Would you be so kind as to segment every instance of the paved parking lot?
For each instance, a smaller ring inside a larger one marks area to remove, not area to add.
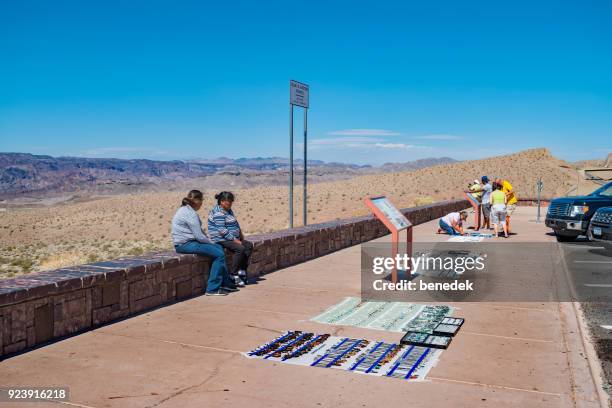
[[[612,249],[599,243],[581,239],[572,243],[560,243],[576,297],[580,302],[593,337],[592,340],[602,362],[607,380],[606,389],[612,394]]]

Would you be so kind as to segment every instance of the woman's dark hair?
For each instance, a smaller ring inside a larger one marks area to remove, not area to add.
[[[228,201],[233,202],[234,200],[234,196],[232,192],[227,191],[223,191],[215,195],[215,199],[216,199],[218,204],[222,203],[220,202],[223,201]]]
[[[203,198],[203,194],[201,191],[197,190],[190,190],[186,197],[182,199],[181,206],[191,205],[192,206],[194,205],[195,201],[201,201]]]
[[[502,187],[502,185],[498,183],[493,183],[492,189],[495,190],[500,190]]]

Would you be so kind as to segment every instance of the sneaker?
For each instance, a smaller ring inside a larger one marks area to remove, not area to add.
[[[232,285],[233,286],[221,286],[221,290],[222,290],[229,293],[236,292],[240,290],[236,287]]]
[[[244,270],[240,270],[239,269],[238,274],[245,284],[248,284],[248,276],[246,271]]]
[[[219,289],[219,290],[211,292],[207,292],[206,291],[205,296],[227,296],[228,293],[223,291],[224,290]]]
[[[234,275],[233,278],[234,282],[237,287],[244,287],[245,285],[245,283],[239,275]]]

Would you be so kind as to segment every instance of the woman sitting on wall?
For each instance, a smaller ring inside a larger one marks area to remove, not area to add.
[[[212,258],[212,262],[205,294],[209,296],[225,296],[228,292],[232,292],[236,291],[235,286],[230,280],[226,265],[225,253],[222,247],[214,243],[202,230],[202,224],[197,212],[202,207],[203,193],[197,190],[192,190],[188,194],[182,201],[181,206],[176,212],[172,221],[172,239],[177,253],[194,254],[203,255]]]
[[[253,249],[253,244],[245,239],[239,224],[231,208],[234,201],[234,195],[230,192],[224,191],[214,196],[217,200],[217,205],[209,212],[208,219],[208,229],[211,239],[215,242],[230,250],[234,253],[231,271],[232,279],[237,286],[244,286],[247,279],[247,271],[248,261]]]

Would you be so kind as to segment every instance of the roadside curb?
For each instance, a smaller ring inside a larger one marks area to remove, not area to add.
[[[576,338],[565,338],[566,345],[572,344],[574,352],[570,349],[568,351],[568,363],[573,366],[571,358],[578,359],[575,352],[582,349],[588,368],[592,382],[599,404],[600,408],[607,408],[612,407],[612,401],[603,388],[603,371],[598,357],[581,307],[579,302],[575,300],[571,302],[559,302],[559,310],[568,309],[575,316],[575,328],[580,339],[579,343]],[[577,299],[576,291],[571,279],[564,252],[559,244],[557,244],[560,256],[561,262],[570,291],[572,299]],[[585,394],[586,390],[580,391],[574,382],[572,392],[576,406],[581,406],[575,393]],[[582,396],[580,401],[590,401]],[[574,326],[569,320],[564,323]],[[568,311],[566,310],[566,317],[570,317]],[[571,303],[571,309],[568,307]]]

